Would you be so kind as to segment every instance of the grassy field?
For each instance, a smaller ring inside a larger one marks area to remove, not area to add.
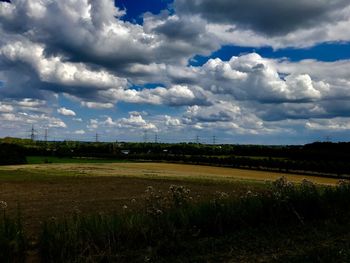
[[[8,166],[0,167],[0,179],[26,180],[26,173],[30,177],[35,175],[35,179],[68,176],[80,177],[87,176],[121,177],[136,178],[189,180],[192,181],[204,180],[215,181],[235,181],[239,180],[261,182],[268,180],[273,181],[284,175],[290,182],[299,182],[305,178],[315,183],[331,185],[337,183],[337,179],[313,176],[288,174],[266,171],[258,171],[208,166],[180,164],[158,163],[146,162],[140,163],[59,163],[32,165]],[[17,176],[12,178],[8,175],[12,172],[18,172]]]
[[[258,190],[264,188],[264,182],[268,180],[273,181],[284,175],[289,181],[299,182],[304,178],[319,184],[334,184],[338,181],[334,179],[256,171],[206,166],[157,163],[57,163],[55,164],[45,164],[10,166],[0,166],[0,200],[5,200],[8,204],[10,213],[15,214],[18,204],[26,220],[24,225],[29,229],[37,229],[41,221],[50,217],[62,217],[70,214],[78,209],[85,213],[94,212],[112,213],[121,211],[124,205],[131,207],[142,205],[135,203],[131,204],[131,200],[141,198],[147,186],[152,186],[165,192],[171,184],[183,185],[193,190],[193,195],[202,199],[211,197],[218,191],[224,191],[236,196],[249,190]]]
[[[14,216],[19,204],[23,216],[25,227],[34,233],[38,228],[43,220],[52,217],[60,218],[71,215],[76,209],[88,214],[92,212],[114,213],[122,211],[122,206],[136,207],[142,205],[137,203],[131,203],[132,199],[140,200],[147,186],[152,186],[165,192],[171,184],[180,184],[191,188],[194,195],[203,198],[211,196],[217,191],[237,192],[237,194],[260,186],[241,181],[233,183],[227,184],[224,177],[216,177],[220,172],[220,168],[191,166],[190,165],[156,164],[147,163],[83,164],[62,163],[64,164],[46,164],[11,166],[0,166],[0,199],[8,202],[8,212]]]
[[[157,163],[84,163],[71,163],[33,164],[27,165],[5,166],[0,167],[0,199],[7,202],[7,213],[11,216],[15,216],[19,206],[23,220],[24,228],[30,240],[36,240],[44,221],[57,220],[70,217],[78,211],[81,215],[100,214],[110,215],[115,214],[132,213],[144,208],[145,189],[150,186],[166,194],[171,185],[181,185],[190,189],[193,202],[202,202],[206,200],[215,200],[218,193],[227,193],[230,197],[238,199],[250,192],[257,193],[266,191],[266,181],[274,181],[284,175],[291,182],[299,183],[305,178],[317,184],[324,185],[335,185],[338,180],[327,178],[306,176],[205,166]],[[333,247],[344,241],[348,242],[349,233],[340,228],[328,223],[324,225],[319,224],[312,230],[307,226],[299,225],[295,233],[295,228],[279,230],[275,228],[266,232],[257,230],[258,241],[254,236],[254,230],[245,231],[237,233],[239,242],[235,241],[235,236],[215,237],[201,239],[200,248],[206,251],[196,253],[190,252],[192,247],[197,250],[197,244],[190,241],[179,255],[184,260],[179,262],[187,262],[188,253],[199,258],[196,262],[256,262],[261,255],[268,259],[260,262],[274,262],[272,253],[277,253],[280,257],[286,254],[279,249],[287,249],[289,243],[299,250],[297,256],[303,255],[305,246],[315,241],[314,236],[318,236],[321,243],[314,244],[309,248],[321,249],[325,242],[330,242]],[[246,252],[241,242],[249,243],[251,253]],[[260,241],[265,242],[262,249],[258,249]],[[285,240],[287,236],[291,237],[286,244]],[[35,251],[33,262],[37,261]],[[143,250],[137,253],[149,253]],[[218,257],[223,260],[215,261]],[[230,261],[233,257],[237,261]],[[295,253],[291,249],[289,253]],[[335,236],[335,232],[340,233]]]

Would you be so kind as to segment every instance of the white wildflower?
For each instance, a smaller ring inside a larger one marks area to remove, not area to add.
[[[0,207],[3,211],[4,210],[6,209],[8,205],[7,206],[7,202],[3,201],[0,201]]]

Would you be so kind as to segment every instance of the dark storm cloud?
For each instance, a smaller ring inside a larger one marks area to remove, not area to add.
[[[293,103],[271,104],[263,104],[251,103],[250,108],[256,108],[257,115],[264,121],[280,121],[288,119],[300,120],[304,119],[305,120],[312,118],[318,119],[321,118],[326,118],[328,119],[338,117],[350,117],[350,103],[348,99],[344,98],[345,99],[326,99],[313,103],[299,103],[297,104]]]
[[[328,113],[329,112],[332,116],[349,117],[350,115],[350,98],[348,97],[342,97],[344,98],[339,98],[331,100],[327,100],[323,102],[322,101],[322,105]]]
[[[175,40],[178,39],[184,40],[192,42],[201,34],[205,33],[205,26],[202,21],[196,20],[198,21],[192,21],[190,22],[183,19],[178,19],[174,20],[169,20],[165,23],[159,26],[154,29],[154,32],[162,34],[166,36],[167,38]]]
[[[220,112],[211,113],[205,116],[195,116],[197,117],[193,119],[193,121],[198,122],[228,122],[233,120],[233,116],[229,113],[231,112],[218,111]]]
[[[317,26],[326,21],[332,21],[331,14],[336,11],[350,5],[348,0],[242,0],[220,0],[216,1],[208,0],[198,0],[194,1],[176,0],[175,5],[177,12],[184,14],[197,14],[211,22],[234,24],[245,29],[250,29],[264,34],[273,35],[282,35],[301,28],[307,28]]]
[[[310,103],[301,103],[296,105],[291,103],[275,104],[270,104],[258,105],[254,103],[251,107],[254,105],[257,110],[257,116],[265,121],[282,121],[287,119],[298,120],[303,120],[313,118],[328,118],[332,115],[326,112],[320,111],[312,112],[312,109],[315,108],[315,105]]]

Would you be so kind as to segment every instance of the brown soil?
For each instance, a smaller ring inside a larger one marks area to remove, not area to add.
[[[33,233],[37,231],[42,221],[55,217],[60,218],[70,215],[78,210],[84,213],[119,213],[123,211],[125,205],[130,209],[138,209],[143,206],[142,197],[147,186],[151,186],[166,192],[171,184],[183,185],[191,189],[191,195],[196,199],[211,197],[218,191],[223,191],[235,195],[239,195],[249,190],[260,190],[261,186],[237,180],[241,179],[248,180],[275,180],[283,174],[203,166],[156,163],[117,163],[115,164],[56,164],[13,166],[0,167],[0,199],[8,203],[8,214],[15,214],[17,205],[19,206],[27,230]],[[26,173],[47,174],[47,178],[36,180],[1,178],[2,174],[10,173],[14,171],[19,172],[24,179]],[[289,180],[298,182],[305,177],[317,183],[334,184],[337,180],[324,178],[301,176],[285,175]]]

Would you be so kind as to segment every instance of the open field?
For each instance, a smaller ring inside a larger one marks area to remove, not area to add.
[[[25,174],[29,173],[37,179],[43,179],[57,176],[61,177],[66,175],[71,176],[97,176],[138,178],[187,180],[194,181],[200,180],[221,181],[234,181],[241,180],[256,181],[275,180],[284,175],[290,182],[299,182],[305,178],[315,183],[331,185],[337,183],[337,179],[313,176],[287,174],[264,171],[257,171],[209,166],[195,165],[143,162],[141,163],[111,163],[73,164],[69,163],[53,164],[2,166],[0,169],[0,180],[6,178],[16,180],[16,179],[6,175],[11,172],[17,172],[22,175],[16,178],[27,180]]]
[[[334,179],[256,171],[204,166],[158,163],[128,163],[66,164],[51,164],[8,166],[1,166],[0,171],[0,200],[4,200],[9,204],[9,213],[15,213],[18,204],[25,219],[25,223],[28,229],[35,229],[39,226],[41,221],[51,217],[60,217],[72,214],[76,209],[85,213],[100,212],[120,212],[125,204],[130,208],[142,205],[131,201],[132,199],[139,200],[142,196],[147,186],[152,186],[166,192],[171,184],[184,185],[192,190],[192,195],[199,198],[212,197],[216,191],[223,191],[234,195],[238,195],[252,189],[257,190],[262,188],[264,180],[275,180],[283,175],[287,177],[289,181],[298,182],[305,178],[316,183],[325,184],[334,184],[338,181]]]
[[[72,216],[78,212],[82,220],[86,220],[94,225],[93,221],[89,221],[88,215],[95,214],[126,216],[130,213],[137,213],[141,208],[145,209],[145,190],[149,185],[166,193],[171,185],[181,185],[190,189],[195,207],[204,201],[214,208],[212,201],[223,191],[235,200],[249,199],[255,202],[254,195],[249,196],[248,192],[265,194],[267,190],[265,180],[272,181],[284,176],[290,181],[298,183],[305,178],[318,184],[333,185],[337,183],[336,179],[276,173],[207,166],[155,163],[58,163],[54,164],[41,164],[6,166],[0,167],[0,199],[8,203],[7,214],[12,217],[16,214],[18,204],[27,237],[34,244],[26,253],[28,262],[39,262],[39,254],[43,256],[38,249],[44,222],[59,222],[64,218],[72,220]],[[326,251],[322,257],[328,261],[334,257],[338,259],[349,258],[347,244],[349,238],[348,225],[342,225],[320,221],[316,224],[300,224],[299,217],[293,211],[286,218],[282,217],[291,210],[279,212],[272,210],[282,221],[295,217],[296,221],[289,226],[275,222],[275,214],[271,215],[271,222],[260,229],[258,216],[269,210],[269,206],[263,209],[250,219],[257,222],[248,227],[243,219],[236,216],[247,215],[263,204],[258,202],[249,210],[243,210],[230,220],[238,220],[233,226],[240,224],[248,228],[239,228],[230,235],[205,234],[199,239],[192,236],[176,236],[184,241],[172,245],[175,252],[169,256],[169,249],[162,245],[169,242],[167,235],[160,234],[164,241],[152,245],[155,250],[140,249],[133,251],[126,250],[119,254],[121,262],[130,262],[136,253],[139,258],[134,262],[144,262],[144,257],[150,253],[149,258],[163,255],[167,260],[179,258],[180,262],[188,262],[188,255],[196,262],[256,262],[263,258],[262,262],[297,262],[308,257],[317,258],[320,251]],[[65,244],[68,248],[83,241],[90,245],[90,240],[76,240],[69,237],[54,234],[63,231],[73,231],[76,224],[72,221],[68,221],[69,230],[51,228],[53,236],[49,235],[50,247],[60,254],[60,244]],[[230,209],[222,213],[218,211],[216,216],[223,215],[223,219],[210,221],[220,223],[234,210]],[[204,212],[198,222],[206,223],[206,210],[197,210]],[[223,227],[213,224],[214,233]],[[175,230],[168,233],[183,233],[184,230]],[[138,238],[132,242],[140,242],[141,247],[145,245]],[[108,233],[108,228],[95,233]],[[229,228],[232,224],[228,223],[223,229]],[[269,211],[262,219],[269,218]],[[344,254],[333,254],[338,253],[339,247]],[[138,229],[136,220],[133,228]],[[304,213],[314,210],[305,209]],[[97,253],[106,253],[103,249]],[[198,220],[195,215],[191,220]],[[348,217],[344,213],[344,221]],[[201,221],[202,216],[205,220]]]

